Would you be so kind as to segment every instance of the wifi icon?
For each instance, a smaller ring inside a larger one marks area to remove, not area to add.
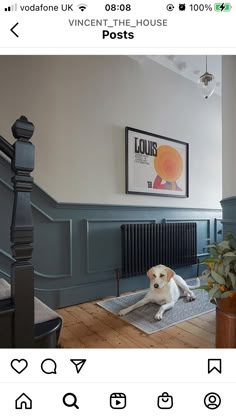
[[[79,4],[78,7],[82,12],[86,10],[87,6],[86,4]]]

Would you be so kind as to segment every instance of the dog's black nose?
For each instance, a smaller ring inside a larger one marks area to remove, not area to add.
[[[159,288],[159,286],[156,282],[154,285],[155,288]]]

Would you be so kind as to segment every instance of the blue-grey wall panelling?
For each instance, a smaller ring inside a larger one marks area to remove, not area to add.
[[[35,294],[53,308],[61,307],[110,296],[116,295],[116,269],[121,267],[121,240],[120,225],[127,223],[186,222],[197,222],[197,248],[199,258],[204,257],[207,253],[206,247],[209,242],[221,239],[221,211],[216,209],[202,209],[106,205],[96,205],[68,203],[58,203],[44,191],[34,184],[32,196],[33,215],[35,230],[35,239],[33,259],[35,271]],[[12,259],[10,253],[10,242],[9,238],[12,206],[13,200],[11,182],[11,171],[8,162],[0,157],[0,215],[1,219],[0,250],[0,273],[3,278],[9,278]],[[120,293],[148,287],[148,281],[145,276],[122,279],[120,283]],[[177,271],[186,278],[196,275],[196,267],[185,267]],[[172,203],[169,197],[168,202]]]

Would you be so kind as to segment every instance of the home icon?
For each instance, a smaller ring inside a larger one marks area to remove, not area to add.
[[[32,409],[32,400],[24,393],[22,393],[15,401],[15,409]]]

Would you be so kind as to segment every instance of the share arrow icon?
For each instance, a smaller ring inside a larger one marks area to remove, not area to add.
[[[86,359],[70,359],[71,362],[75,365],[77,374],[80,372],[84,365],[86,361]]]

